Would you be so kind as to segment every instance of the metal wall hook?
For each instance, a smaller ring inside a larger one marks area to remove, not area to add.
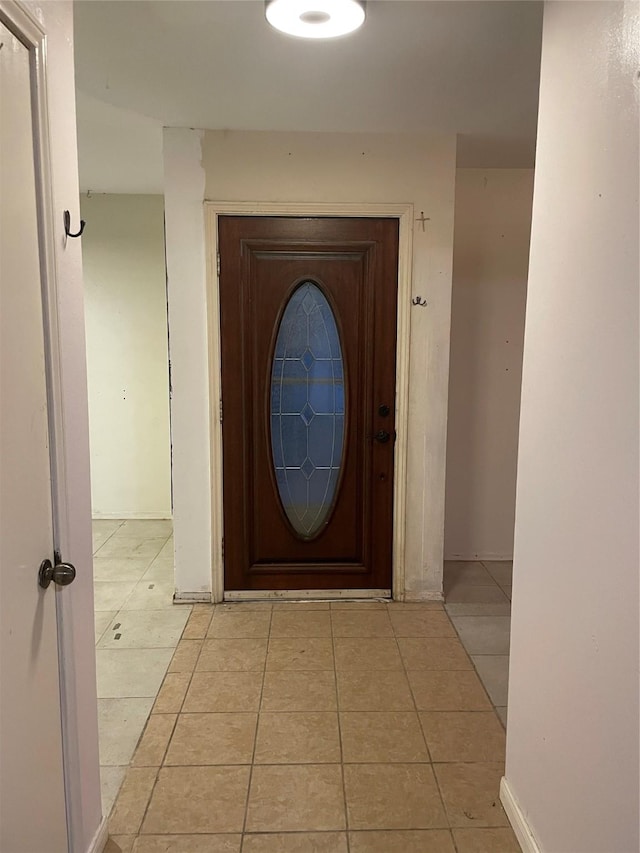
[[[82,236],[86,223],[84,220],[80,219],[80,230],[76,233],[71,233],[70,229],[70,225],[71,219],[69,210],[64,210],[64,222],[65,236],[75,238]]]
[[[427,304],[426,300],[419,296],[416,297],[412,299],[412,303],[414,306],[418,306],[425,307]]]

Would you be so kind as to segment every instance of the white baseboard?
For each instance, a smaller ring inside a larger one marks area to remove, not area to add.
[[[132,512],[97,512],[93,511],[92,516],[93,520],[171,520],[172,516],[163,511],[146,513]]]
[[[109,838],[108,825],[108,821],[107,817],[103,817],[101,822],[87,851],[87,853],[103,853]]]
[[[211,592],[175,592],[173,599],[173,603],[177,605],[183,604],[208,603],[208,604],[212,603],[212,596]]]
[[[502,777],[500,787],[500,799],[513,830],[522,849],[523,853],[543,853],[535,838],[519,805],[514,797],[508,782],[505,777]]]
[[[498,553],[487,553],[481,554],[464,552],[460,554],[448,554],[444,557],[444,561],[462,561],[467,562],[484,561],[484,560],[497,562],[508,561],[513,561],[513,554],[504,552]]]

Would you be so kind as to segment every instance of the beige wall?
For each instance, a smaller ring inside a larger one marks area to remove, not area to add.
[[[171,516],[166,282],[164,252],[163,196],[115,194],[81,197],[82,215],[88,222],[82,240],[85,287],[93,517],[141,518],[165,518]]]
[[[445,529],[445,559],[512,559],[513,549],[518,426],[533,181],[533,170],[520,169],[458,169],[456,179],[454,246]]]
[[[638,68],[640,61],[640,7],[637,3],[553,2],[545,4],[539,121],[524,356],[517,487],[506,772],[503,798],[523,833],[528,826],[537,844],[522,849],[550,853],[628,853],[639,850],[638,728],[639,666],[639,466],[638,443],[639,373],[638,347],[640,227],[639,208]]]
[[[203,479],[202,466],[210,453],[208,359],[205,323],[206,262],[202,218],[202,198],[220,201],[340,203],[414,203],[416,217],[422,211],[431,220],[413,230],[413,291],[427,300],[428,308],[411,308],[411,332],[408,445],[409,463],[406,532],[406,588],[408,598],[441,596],[444,525],[444,496],[455,165],[455,136],[219,132],[167,129],[164,133],[167,246],[173,387],[172,418],[175,478],[174,482],[176,581],[180,592],[211,588],[211,549],[219,546],[211,541],[210,508],[211,482]]]

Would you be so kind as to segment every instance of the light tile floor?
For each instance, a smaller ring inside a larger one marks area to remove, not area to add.
[[[442,604],[312,603],[194,605],[126,774],[110,818],[109,853],[332,853],[516,853],[520,850],[497,797],[504,759],[505,732]]]
[[[445,608],[451,619],[466,651],[470,655],[476,670],[502,722],[506,727],[509,658],[512,566],[512,561],[478,561],[457,562],[445,562],[444,575]]]
[[[173,586],[172,528],[171,521],[140,521],[98,520],[93,523],[94,549],[95,613],[99,727],[103,810],[107,815],[112,807],[192,609],[188,606],[172,606]]]

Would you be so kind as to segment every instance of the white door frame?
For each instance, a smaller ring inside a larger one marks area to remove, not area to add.
[[[399,223],[396,359],[396,425],[397,437],[394,450],[394,476],[392,594],[394,599],[403,600],[405,591],[405,522],[406,518],[410,331],[410,316],[412,281],[412,246],[414,213],[412,204],[339,204],[236,202],[204,201],[207,248],[207,290],[210,392],[212,519],[213,552],[212,557],[212,598],[216,601],[250,598],[367,597],[388,595],[389,590],[326,590],[243,592],[225,593],[224,585],[223,533],[224,529],[222,464],[223,450],[220,408],[222,398],[221,377],[220,305],[218,279],[218,217],[225,215],[247,216],[350,217],[396,218]]]
[[[60,304],[56,258],[56,214],[54,202],[49,117],[47,62],[47,33],[40,21],[18,0],[0,0],[0,19],[29,50],[33,80],[34,148],[43,312],[51,471],[53,538],[54,551],[64,554],[63,546],[70,541],[69,508],[71,503],[67,473],[68,461],[64,424],[65,398],[62,371],[62,353],[59,316]],[[82,836],[86,834],[83,789],[77,737],[80,713],[86,713],[87,709],[78,707],[74,688],[76,643],[68,613],[71,606],[69,594],[52,587],[47,594],[56,595],[56,608],[64,780],[69,851],[80,850]],[[102,850],[108,838],[107,820],[104,816],[92,839],[91,850]]]

